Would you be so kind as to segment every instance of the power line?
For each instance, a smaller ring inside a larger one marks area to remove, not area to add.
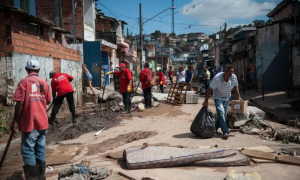
[[[119,19],[121,20],[118,16],[111,12],[111,10],[109,9],[101,3],[99,2],[97,2],[101,5],[113,15]],[[137,29],[138,29],[138,28],[131,25],[127,23],[130,27]]]
[[[204,2],[205,1],[207,0],[203,0],[193,5],[189,6],[189,7],[175,12],[174,15],[179,13],[183,11],[187,11],[192,8],[196,8],[194,7],[199,4]],[[166,16],[170,16],[173,14],[167,14],[169,15],[160,16],[159,18],[168,17]]]

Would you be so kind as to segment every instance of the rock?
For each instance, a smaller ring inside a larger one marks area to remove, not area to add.
[[[140,96],[134,96],[132,99],[131,103],[133,104],[137,104],[143,102],[144,101],[144,97]]]
[[[226,180],[262,180],[261,176],[256,172],[236,172],[235,170],[231,170],[227,175],[225,179]]]
[[[249,120],[245,119],[247,120],[242,120],[234,122],[233,126],[235,127],[233,128],[239,128],[244,125],[249,121],[251,120]]]
[[[122,101],[123,97],[122,96],[119,92],[115,91],[114,91],[109,95],[108,99],[111,100],[118,100]]]
[[[153,107],[157,107],[161,104],[158,102],[152,101],[152,102]]]
[[[265,117],[265,112],[258,108],[253,106],[248,106],[247,113],[247,114],[251,116],[251,115],[254,116],[261,117],[263,120]]]
[[[142,103],[138,103],[138,109],[141,111],[143,111],[145,108],[144,104]]]

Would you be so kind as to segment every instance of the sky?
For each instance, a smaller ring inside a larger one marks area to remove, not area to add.
[[[175,34],[181,34],[195,32],[203,32],[209,35],[215,33],[220,30],[220,26],[223,30],[225,21],[228,28],[252,23],[255,20],[268,20],[267,14],[282,0],[175,0]],[[118,20],[122,20],[128,23],[129,33],[135,34],[139,34],[139,3],[142,3],[142,12],[143,22],[172,6],[172,0],[99,0],[97,3],[97,9],[101,9],[104,14],[115,18]],[[172,13],[171,9],[169,9],[152,20],[145,23],[143,27],[143,34],[150,34],[157,30],[167,33],[171,33],[172,27]]]

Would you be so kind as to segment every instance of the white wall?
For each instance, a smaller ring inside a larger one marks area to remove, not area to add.
[[[95,8],[93,0],[84,0],[84,40],[89,41],[94,41],[95,39],[95,19],[96,15]]]

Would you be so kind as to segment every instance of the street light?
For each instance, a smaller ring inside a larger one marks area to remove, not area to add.
[[[157,14],[151,18],[150,18],[144,22],[142,22],[142,5],[140,2],[139,6],[140,18],[140,38],[139,36],[140,42],[140,69],[142,69],[143,65],[142,58],[144,57],[142,56],[143,50],[142,33],[143,27],[144,24],[153,19],[159,15],[170,9],[177,9],[174,7],[170,7]]]

